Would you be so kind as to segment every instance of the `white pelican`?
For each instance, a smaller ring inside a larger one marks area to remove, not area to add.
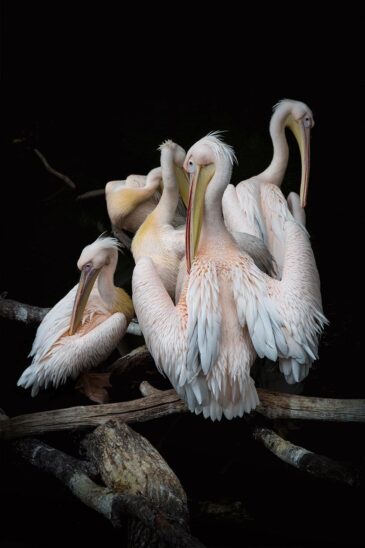
[[[187,269],[183,289],[176,307],[163,286],[153,261],[147,257],[140,258],[133,275],[133,302],[145,339],[158,368],[167,375],[178,393],[187,403],[190,410],[215,420],[224,415],[229,419],[254,409],[258,403],[258,396],[249,370],[257,355],[276,361],[278,357],[289,365],[295,377],[300,378],[306,374],[311,363],[316,358],[319,335],[325,322],[318,293],[318,276],[312,251],[305,230],[294,220],[285,222],[285,252],[283,276],[281,281],[273,279],[257,268],[250,256],[240,251],[224,223],[221,204],[223,193],[230,179],[234,155],[232,149],[223,143],[213,134],[197,142],[188,152],[184,165],[191,178],[186,230],[186,257]]]
[[[47,314],[38,328],[30,355],[33,359],[31,364],[23,373],[16,384],[25,388],[32,387],[31,396],[37,395],[40,389],[52,385],[56,388],[70,377],[75,379],[80,372],[95,366],[107,358],[123,336],[130,320],[135,316],[131,299],[123,289],[114,286],[113,278],[117,263],[119,243],[115,238],[101,236],[94,242],[83,249],[77,265],[81,273],[80,282],[60,301]]]
[[[126,180],[118,181],[111,181],[107,183],[105,189],[108,214],[113,228],[120,230],[126,230],[135,234],[149,214],[156,208],[161,196],[161,179],[139,175],[129,175]],[[181,202],[179,202],[177,208],[176,214],[171,222],[175,227],[185,223],[185,209]],[[182,194],[186,193],[186,184],[181,189]],[[179,175],[178,184],[181,180]]]
[[[153,260],[159,275],[170,296],[174,299],[179,265],[185,254],[185,226],[175,229],[172,225],[179,199],[179,188],[186,188],[186,176],[182,167],[186,153],[184,149],[172,141],[168,140],[159,147],[161,154],[161,168],[155,168],[148,175],[148,180],[157,188],[163,179],[163,191],[159,202],[155,208],[148,216],[135,235],[132,242],[131,250],[136,263],[141,257],[148,256]]]
[[[224,219],[228,230],[232,232],[246,232],[262,239],[275,259],[277,266],[277,275],[281,277],[285,249],[284,242],[284,223],[293,218],[305,226],[305,217],[304,208],[306,204],[309,174],[310,152],[310,131],[314,124],[312,113],[308,106],[301,102],[286,99],[281,101],[275,106],[270,125],[270,134],[272,139],[274,152],[270,165],[260,174],[240,183],[236,187],[229,185],[224,193],[222,203]],[[300,199],[296,193],[292,192],[286,201],[280,189],[287,166],[289,152],[285,134],[286,127],[292,131],[298,143],[301,157],[302,171],[300,190]]]

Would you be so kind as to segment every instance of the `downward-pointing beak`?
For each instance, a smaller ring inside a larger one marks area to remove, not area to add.
[[[189,196],[189,179],[187,175],[187,174],[183,168],[179,166],[175,166],[175,174],[177,181],[180,195],[185,206],[186,207],[188,206]]]
[[[80,324],[82,320],[83,315],[89,296],[100,270],[93,268],[90,264],[86,264],[82,269],[74,304],[71,318],[71,322],[69,331],[69,335],[73,335],[76,331]]]
[[[189,201],[188,202],[186,226],[186,235],[185,239],[186,245],[186,256],[187,272],[190,273],[191,265],[198,248],[200,235],[203,219],[205,193],[208,185],[214,174],[215,170],[214,164],[209,164],[205,166],[197,166],[195,172],[190,177]]]
[[[307,199],[309,178],[310,168],[310,134],[311,128],[310,126],[306,127],[305,123],[302,119],[298,124],[295,125],[292,129],[297,141],[300,150],[302,171],[301,175],[300,196],[300,204],[303,209],[306,205]]]

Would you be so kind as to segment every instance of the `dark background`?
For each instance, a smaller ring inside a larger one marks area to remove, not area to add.
[[[158,144],[170,137],[187,149],[210,130],[227,130],[224,139],[235,147],[239,162],[232,177],[235,183],[264,169],[270,161],[272,152],[268,129],[272,106],[283,97],[302,100],[312,108],[316,124],[312,134],[312,159],[307,224],[321,277],[324,309],[330,323],[322,339],[320,358],[303,388],[306,394],[333,397],[363,397],[360,304],[362,281],[360,230],[362,218],[363,153],[358,144],[364,124],[362,71],[357,61],[356,31],[342,13],[329,35],[320,26],[301,18],[290,32],[267,21],[273,32],[269,37],[259,19],[227,19],[221,12],[212,20],[181,7],[163,24],[164,7],[150,9],[135,6],[133,14],[119,13],[103,6],[79,8],[2,2],[2,183],[1,188],[2,252],[0,291],[7,291],[10,298],[42,306],[53,306],[77,280],[76,262],[82,248],[109,226],[103,197],[80,203],[72,192],[44,170],[31,147],[40,149],[52,166],[75,180],[78,194],[104,186],[108,180],[125,178],[130,172],[145,174],[159,163]],[[194,533],[209,546],[269,546],[356,545],[362,532],[359,493],[308,478],[278,461],[251,440],[243,420],[214,424],[191,415],[137,427],[156,445],[180,478],[190,499]],[[101,540],[120,547],[120,540],[104,521],[79,504],[56,482],[16,460],[4,447],[1,470],[5,509],[0,546],[62,546],[72,539],[80,545],[97,546]],[[15,384],[25,365],[35,330],[1,321],[2,374],[0,406],[10,415],[55,407],[88,403],[70,387],[41,395],[33,400]],[[335,458],[360,463],[363,428],[353,425],[310,424],[293,425],[289,439],[310,449]],[[203,521],[197,514],[197,500],[241,500],[252,519],[244,530]],[[299,157],[290,135],[290,161],[283,191],[298,189]],[[119,263],[119,281],[127,286],[133,264],[127,255]],[[55,446],[73,448],[78,440],[76,435],[47,437]],[[346,48],[337,29],[350,28]],[[221,29],[229,30],[229,40],[221,38]],[[247,39],[247,30],[253,30],[253,39]]]

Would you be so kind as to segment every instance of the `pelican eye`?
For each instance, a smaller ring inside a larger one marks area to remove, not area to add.
[[[92,263],[90,262],[88,263],[86,263],[83,268],[83,270],[90,271],[92,268]]]
[[[188,161],[187,169],[188,173],[194,173],[196,168],[195,163],[191,160]]]
[[[310,127],[311,125],[311,120],[309,116],[305,116],[304,119],[304,126],[306,127]]]

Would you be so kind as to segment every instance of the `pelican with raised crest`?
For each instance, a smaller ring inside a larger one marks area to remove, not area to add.
[[[165,288],[150,257],[141,257],[133,273],[133,302],[145,339],[158,368],[167,375],[177,392],[187,403],[190,410],[215,420],[225,415],[229,419],[254,409],[259,401],[250,369],[257,355],[289,364],[292,374],[298,378],[304,377],[317,354],[318,341],[325,319],[322,313],[317,269],[306,231],[293,218],[284,223],[285,247],[283,275],[280,281],[272,278],[259,269],[249,255],[240,250],[224,223],[221,205],[223,194],[230,180],[234,158],[233,150],[212,133],[198,142],[187,152],[184,167],[190,178],[190,187],[186,229],[186,269],[180,297],[176,307]]]
[[[135,316],[131,299],[123,289],[115,287],[113,279],[117,264],[119,244],[115,238],[101,236],[94,242],[83,249],[77,265],[81,273],[80,282],[49,311],[38,328],[30,355],[33,359],[31,364],[23,373],[18,381],[18,386],[31,389],[31,396],[37,395],[40,389],[52,386],[56,388],[70,378],[76,378],[80,373],[97,365],[108,357],[125,333],[129,322]]]

